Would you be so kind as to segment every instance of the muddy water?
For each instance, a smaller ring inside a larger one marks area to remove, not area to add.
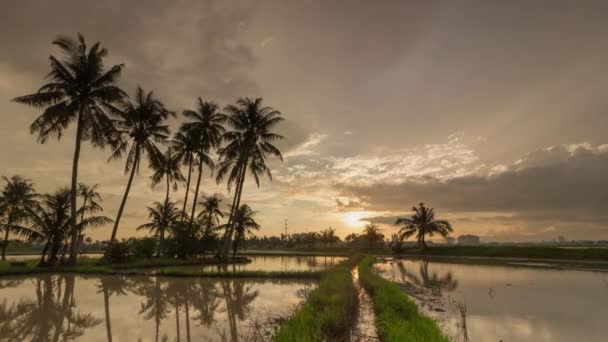
[[[443,330],[453,341],[608,341],[608,329],[606,325],[608,314],[608,273],[600,272],[501,266],[471,265],[413,260],[393,260],[375,265],[377,271],[386,278],[395,281],[416,301],[426,314],[436,319]]]
[[[355,267],[352,272],[352,276],[354,284],[358,292],[359,305],[355,327],[351,334],[351,342],[374,342],[379,340],[375,323],[375,316],[373,302],[370,296],[360,284],[359,281],[358,267]]]
[[[65,340],[96,341],[250,341],[267,340],[281,318],[288,316],[301,299],[300,291],[316,285],[308,281],[217,279],[108,276],[88,277],[67,274],[18,277],[4,277],[0,279],[0,341],[61,341]]]

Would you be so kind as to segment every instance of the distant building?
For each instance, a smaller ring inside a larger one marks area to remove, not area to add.
[[[448,236],[447,238],[446,236],[446,243],[450,245],[454,245],[456,243],[456,239],[453,237]]]
[[[462,235],[457,238],[457,240],[459,245],[476,245],[480,244],[480,237],[475,235]]]

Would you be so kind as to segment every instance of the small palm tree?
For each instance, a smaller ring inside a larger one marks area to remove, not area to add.
[[[199,96],[197,104],[197,110],[186,110],[182,113],[190,121],[183,124],[181,128],[182,132],[191,135],[196,147],[196,156],[198,168],[198,175],[190,218],[189,227],[190,231],[193,225],[203,169],[203,164],[207,165],[212,171],[214,167],[214,163],[209,155],[210,149],[218,147],[222,139],[222,135],[225,131],[223,123],[226,119],[225,115],[219,112],[219,106],[212,102],[205,102]]]
[[[164,243],[166,230],[177,222],[181,216],[179,211],[173,202],[169,202],[165,201],[164,203],[154,202],[153,206],[148,208],[149,215],[148,216],[150,222],[139,226],[137,230],[147,229],[155,236],[159,237],[159,243],[157,252],[157,256],[160,256],[164,254]]]
[[[223,135],[228,144],[218,151],[221,159],[216,180],[220,183],[228,174],[228,190],[232,184],[237,184],[231,208],[231,212],[226,229],[222,254],[224,260],[228,259],[228,254],[234,231],[233,223],[236,209],[240,207],[240,201],[247,170],[248,169],[259,187],[260,176],[266,175],[271,180],[272,176],[265,162],[267,156],[276,156],[282,161],[281,151],[271,143],[284,137],[272,132],[273,128],[283,120],[280,112],[270,107],[262,106],[262,98],[251,99],[247,98],[239,98],[234,105],[229,105],[224,109],[228,114],[226,121],[231,130]]]
[[[434,219],[434,209],[425,207],[424,203],[420,203],[418,207],[413,207],[414,215],[410,218],[398,218],[396,221],[396,225],[400,225],[401,227],[398,233],[401,240],[406,240],[415,234],[418,242],[424,249],[428,248],[425,239],[425,235],[432,236],[438,234],[445,238],[454,230],[448,221]]]
[[[32,207],[36,205],[37,196],[34,190],[33,185],[29,180],[18,176],[12,176],[11,178],[3,177],[7,184],[0,195],[0,229],[4,230],[4,238],[2,246],[2,261],[6,260],[6,248],[9,242],[9,234],[12,233],[24,236],[29,236],[32,232],[28,228],[18,225],[26,218],[28,210]]]
[[[185,181],[180,168],[180,161],[174,153],[172,149],[168,148],[164,154],[160,157],[160,163],[153,165],[154,171],[153,175],[151,177],[153,188],[165,178],[166,180],[166,193],[165,202],[169,202],[169,193],[171,186],[175,192],[178,187],[178,183]]]
[[[83,203],[78,212],[80,216],[80,222],[78,223],[79,229],[79,236],[77,250],[81,250],[79,247],[84,238],[84,229],[88,227],[88,226],[97,227],[112,223],[114,221],[105,216],[95,216],[96,213],[103,212],[103,208],[101,204],[103,200],[100,193],[98,192],[99,184],[95,184],[91,186],[83,183],[79,183],[78,194],[82,199]],[[89,215],[89,217],[85,219],[85,215]]]
[[[362,236],[367,240],[369,244],[369,248],[372,248],[374,244],[381,242],[384,238],[384,235],[382,234],[378,225],[374,223],[368,223],[364,228]]]
[[[214,227],[219,227],[220,218],[224,218],[224,212],[221,211],[220,208],[221,199],[215,195],[206,197],[200,202],[202,209],[197,218],[203,222],[204,228],[203,237],[204,237],[211,233]]]
[[[178,159],[181,164],[188,166],[188,172],[187,176],[185,196],[182,211],[182,220],[185,218],[191,179],[193,165],[196,165],[196,159],[195,155],[198,149],[197,144],[198,139],[192,130],[187,132],[177,132],[174,136],[171,146],[175,154],[175,158]]]
[[[77,41],[71,38],[61,36],[54,40],[53,44],[59,47],[65,56],[61,60],[51,55],[50,60],[51,70],[47,77],[51,81],[41,87],[36,93],[15,98],[13,101],[45,110],[31,125],[30,129],[31,133],[38,133],[38,142],[44,143],[51,137],[61,138],[69,124],[76,122],[76,140],[72,168],[71,191],[71,245],[69,263],[75,264],[77,256],[76,246],[78,237],[77,224],[77,181],[78,165],[82,141],[90,141],[96,148],[117,143],[114,125],[108,114],[118,112],[114,105],[122,100],[127,95],[116,85],[121,75],[124,65],[115,65],[108,70],[104,69],[103,60],[109,52],[97,42],[88,49],[83,36],[79,33]]]
[[[247,204],[243,204],[242,206],[235,211],[234,226],[235,224],[235,238],[233,242],[233,257],[236,255],[240,242],[244,241],[247,234],[253,234],[253,230],[259,230],[261,226],[254,220],[254,217],[257,213],[257,211],[253,211]]]
[[[110,158],[121,158],[126,152],[127,156],[125,167],[125,173],[130,172],[128,183],[115,220],[110,240],[104,257],[106,261],[114,242],[119,224],[135,174],[139,169],[142,156],[147,155],[150,167],[154,167],[161,164],[162,154],[156,145],[166,143],[169,135],[169,127],[164,123],[173,113],[167,110],[162,102],[154,96],[153,92],[146,93],[138,85],[134,103],[126,103],[122,105],[120,118],[115,124],[122,135],[128,137],[115,148]]]

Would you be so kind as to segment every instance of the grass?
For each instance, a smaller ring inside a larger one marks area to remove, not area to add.
[[[354,321],[358,305],[358,296],[352,280],[351,269],[360,258],[352,256],[350,259],[333,267],[324,274],[317,288],[311,292],[306,302],[304,302],[291,318],[282,324],[272,340],[276,342],[291,341],[305,342],[320,341],[342,341],[347,340]]]
[[[448,340],[441,332],[438,326],[434,321],[420,313],[415,303],[395,284],[373,273],[371,268],[374,260],[372,256],[366,256],[360,262],[358,266],[359,270],[359,278],[362,285],[370,294],[373,300],[376,317],[376,323],[379,335],[381,340],[393,342],[423,341],[428,342],[443,341],[447,342]]]
[[[183,268],[179,266],[204,265],[216,265],[219,261],[211,260],[203,262],[190,260],[158,259],[140,260],[129,263],[114,265],[98,265],[98,258],[80,257],[76,266],[38,267],[38,260],[29,260],[22,262],[0,262],[0,276],[51,273],[103,274],[110,275],[116,274],[125,275],[159,275],[171,277],[214,277],[237,278],[269,278],[286,279],[290,278],[311,279],[320,279],[324,272],[312,271],[206,271],[189,267]],[[159,269],[150,270],[155,267],[163,267]],[[238,260],[238,262],[246,262],[246,260]]]
[[[439,256],[485,257],[519,258],[542,259],[597,261],[608,261],[608,248],[567,248],[536,246],[493,246],[483,245],[481,246],[433,246],[424,251],[419,248],[406,248],[402,254],[428,255]]]

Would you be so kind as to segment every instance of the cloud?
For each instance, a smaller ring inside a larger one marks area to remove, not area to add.
[[[524,228],[541,230],[549,225],[558,226],[570,225],[582,227],[579,236],[594,230],[597,237],[597,228],[605,235],[608,231],[608,176],[608,152],[604,146],[592,146],[588,144],[554,146],[533,152],[509,166],[502,165],[500,169],[493,168],[491,173],[484,175],[469,175],[446,179],[428,178],[421,182],[404,181],[390,184],[383,182],[365,186],[351,185],[336,185],[341,195],[356,198],[365,210],[377,211],[386,210],[398,213],[405,211],[418,202],[425,202],[437,208],[440,213],[468,215],[479,221],[516,225]],[[495,218],[478,218],[482,213],[500,213]]]
[[[314,151],[314,148],[320,144],[328,136],[325,134],[317,133],[313,133],[308,136],[307,140],[302,143],[293,149],[284,154],[284,158],[291,158],[299,156],[308,156],[319,153]]]

